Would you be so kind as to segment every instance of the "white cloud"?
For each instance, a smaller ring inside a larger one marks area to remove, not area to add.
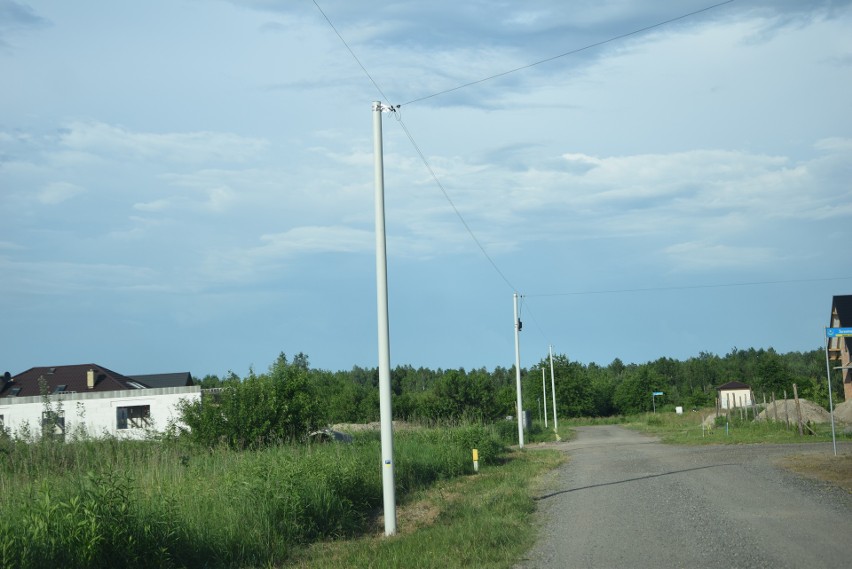
[[[149,212],[160,212],[169,209],[173,203],[173,199],[160,199],[149,202],[139,203],[134,204],[133,208],[140,211]]]
[[[217,281],[243,281],[252,282],[263,278],[266,274],[300,258],[329,253],[361,253],[371,251],[374,246],[374,235],[373,231],[340,226],[303,226],[279,233],[260,235],[258,245],[222,250],[216,249],[208,251],[203,270],[209,279]]]
[[[55,182],[47,185],[36,195],[40,203],[47,205],[55,205],[66,201],[84,192],[84,189],[74,184],[66,182]]]
[[[753,247],[745,245],[728,245],[704,241],[679,243],[665,248],[664,253],[669,256],[675,269],[703,270],[701,271],[735,268],[764,269],[782,260],[778,251],[767,247]]]
[[[0,280],[0,290],[9,293],[38,294],[69,294],[81,292],[113,292],[117,290],[128,290],[135,287],[156,285],[159,281],[156,271],[150,268],[122,264],[90,263],[45,260],[41,261],[22,261],[0,256],[0,271],[7,277]]]
[[[206,162],[229,163],[240,163],[255,160],[268,148],[268,142],[260,138],[241,136],[237,134],[205,131],[160,133],[142,132],[134,132],[118,126],[96,121],[75,121],[68,124],[61,137],[61,143],[63,147],[71,150],[107,156],[116,155],[132,159],[149,160],[162,160],[173,163],[177,162],[202,163]]]

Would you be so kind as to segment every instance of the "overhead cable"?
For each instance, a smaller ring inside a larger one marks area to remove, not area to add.
[[[394,112],[394,115],[429,173],[441,191],[455,213],[480,250],[501,278],[512,290],[516,290],[506,276],[500,269],[477,237],[452,200],[414,139],[398,112]],[[357,56],[319,5],[316,0],[311,0],[355,60],[381,96],[384,101],[390,101]],[[391,110],[399,109],[399,104],[395,108],[391,105]]]
[[[661,287],[601,290],[532,294],[525,295],[533,298],[567,296],[572,296],[625,293],[667,291],[679,290],[702,289],[755,286],[798,283],[819,282],[842,280],[852,280],[852,276],[847,277],[840,277],[767,281],[732,283],[727,283],[700,285],[692,285]]]
[[[733,2],[735,0],[728,0],[673,18],[601,41],[557,55],[550,57],[519,67],[505,71],[480,79],[459,85],[455,87],[417,98],[402,104],[404,106],[436,97],[495,79],[561,58],[588,50],[622,39],[635,35],[679,21]]]

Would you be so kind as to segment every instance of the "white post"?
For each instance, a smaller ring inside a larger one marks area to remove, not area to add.
[[[542,366],[542,383],[543,395],[544,417],[544,423],[546,429],[548,426],[547,403],[546,391],[545,370]]]
[[[383,496],[385,535],[390,536],[396,533],[396,520],[394,476],[390,365],[387,268],[384,198],[382,133],[382,112],[391,109],[378,102],[372,104],[374,135],[374,152],[376,255],[379,385],[383,487]]]
[[[518,295],[516,291],[513,296],[514,312],[514,326],[516,380],[516,400],[519,442],[519,448],[524,448],[523,417],[522,415],[523,411],[520,363],[519,342],[519,335],[521,324],[518,315]]]
[[[558,424],[556,404],[555,385],[555,381],[552,350],[552,344],[549,347],[550,368],[551,376],[551,388],[552,394],[553,414],[554,432],[558,433]]]
[[[825,340],[825,344],[826,364],[828,383],[828,388],[830,407],[830,412],[832,432],[832,438],[834,455],[837,456],[835,433],[835,427],[833,409],[833,404],[831,380],[831,376],[829,364],[828,335],[828,332],[826,329]]]

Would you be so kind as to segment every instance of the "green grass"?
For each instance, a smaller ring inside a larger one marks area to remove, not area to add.
[[[799,443],[831,441],[831,424],[817,424],[809,426],[816,434],[811,434],[806,430],[805,436],[800,436],[794,421],[789,427],[783,422],[744,420],[733,416],[726,429],[724,419],[720,419],[716,424],[709,428],[702,428],[702,416],[707,416],[710,410],[704,410],[704,414],[697,412],[680,415],[673,413],[649,413],[627,417],[622,425],[658,437],[665,443],[698,445],[707,444]],[[842,434],[842,428],[836,428],[836,440],[852,440],[852,436]]]
[[[318,544],[303,549],[294,556],[296,566],[318,569],[348,567],[371,568],[424,568],[448,569],[473,567],[482,568],[508,568],[514,566],[520,556],[532,546],[537,530],[532,518],[535,508],[533,497],[537,476],[554,468],[564,460],[562,452],[546,451],[515,451],[502,466],[485,466],[478,475],[454,479],[415,494],[403,503],[398,516],[398,534],[390,537],[375,535],[358,539]]]
[[[295,548],[318,541],[351,538],[373,531],[382,500],[380,440],[376,435],[357,437],[354,443],[307,446],[279,446],[243,452],[222,448],[200,448],[174,442],[80,441],[71,443],[0,441],[0,567],[220,567],[254,567],[277,566],[286,563]],[[419,491],[473,474],[471,448],[480,448],[480,463],[485,466],[500,464],[505,450],[491,429],[478,426],[399,432],[395,438],[395,469],[398,500],[404,501]]]

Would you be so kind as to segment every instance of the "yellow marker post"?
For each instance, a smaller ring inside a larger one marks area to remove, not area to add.
[[[478,453],[478,449],[472,449],[474,471],[478,473],[479,465]]]

